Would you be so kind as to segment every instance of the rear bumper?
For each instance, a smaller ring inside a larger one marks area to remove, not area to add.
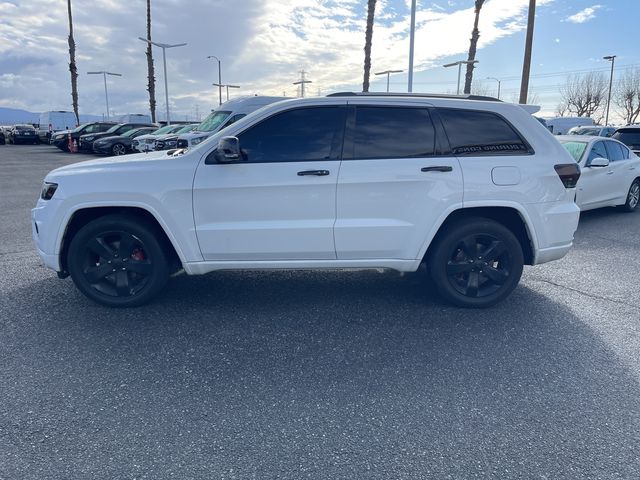
[[[565,256],[572,246],[575,232],[578,226],[580,215],[580,208],[573,202],[562,201],[527,205],[529,213],[533,218],[535,226],[537,245],[534,256],[533,264],[540,264],[559,259]]]

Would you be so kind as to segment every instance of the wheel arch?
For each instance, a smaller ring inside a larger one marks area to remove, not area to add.
[[[60,240],[59,253],[61,271],[66,273],[68,270],[67,258],[70,243],[75,234],[85,225],[94,220],[108,215],[117,214],[125,215],[146,221],[155,227],[161,236],[161,242],[168,251],[171,265],[180,268],[184,261],[180,249],[176,246],[175,241],[168,236],[165,229],[162,224],[150,210],[137,206],[91,206],[89,207],[79,208],[72,213],[64,228],[64,232]]]
[[[536,241],[530,229],[525,215],[515,207],[509,206],[486,206],[481,207],[469,207],[456,209],[448,214],[435,233],[432,237],[424,251],[422,259],[426,260],[433,246],[449,225],[455,222],[462,221],[467,218],[487,218],[503,225],[509,229],[516,237],[521,246],[526,265],[533,265],[535,261],[535,255]]]

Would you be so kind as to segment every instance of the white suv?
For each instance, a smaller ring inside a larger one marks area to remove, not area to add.
[[[574,201],[580,169],[556,139],[521,106],[472,97],[346,94],[282,101],[252,113],[183,154],[160,152],[84,162],[56,169],[46,176],[39,202],[32,211],[33,237],[44,264],[63,277],[70,274],[78,288],[91,299],[108,306],[133,306],[145,303],[159,292],[172,272],[182,268],[188,275],[226,269],[388,268],[407,272],[417,270],[423,261],[442,296],[459,307],[487,307],[505,298],[518,284],[524,264],[533,265],[561,258],[571,247],[580,212]]]

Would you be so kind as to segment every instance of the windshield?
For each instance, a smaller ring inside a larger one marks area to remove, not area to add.
[[[139,132],[145,129],[132,129],[122,134],[122,136],[127,137],[132,137]]]
[[[630,147],[636,150],[640,147],[640,129],[635,130],[628,130],[618,131],[612,135],[612,138],[616,139],[620,141]]]
[[[221,125],[224,121],[231,113],[230,111],[214,111],[193,130],[203,132],[208,132],[213,131]]]
[[[572,156],[576,162],[579,162],[587,146],[587,142],[571,141],[559,141],[563,146]]]
[[[166,133],[167,133],[174,127],[171,125],[167,125],[149,133],[149,134],[154,135],[158,135]]]
[[[174,132],[180,134],[184,133],[187,133],[193,130],[194,130],[197,125],[198,124],[193,124],[195,125],[188,125],[182,128],[176,132]]]

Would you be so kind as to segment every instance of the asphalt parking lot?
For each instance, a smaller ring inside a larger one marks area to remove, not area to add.
[[[71,283],[40,266],[30,238],[29,214],[47,170],[91,156],[60,153],[55,147],[3,145],[0,154],[0,479],[233,479],[303,478],[354,479],[439,478],[640,479],[640,211],[626,215],[611,208],[583,214],[573,250],[561,261],[526,269],[520,287],[500,306],[482,311],[461,310],[444,304],[430,290],[422,272],[406,275],[390,272],[219,272],[200,277],[174,277],[158,302],[133,310],[110,310],[91,303]]]

